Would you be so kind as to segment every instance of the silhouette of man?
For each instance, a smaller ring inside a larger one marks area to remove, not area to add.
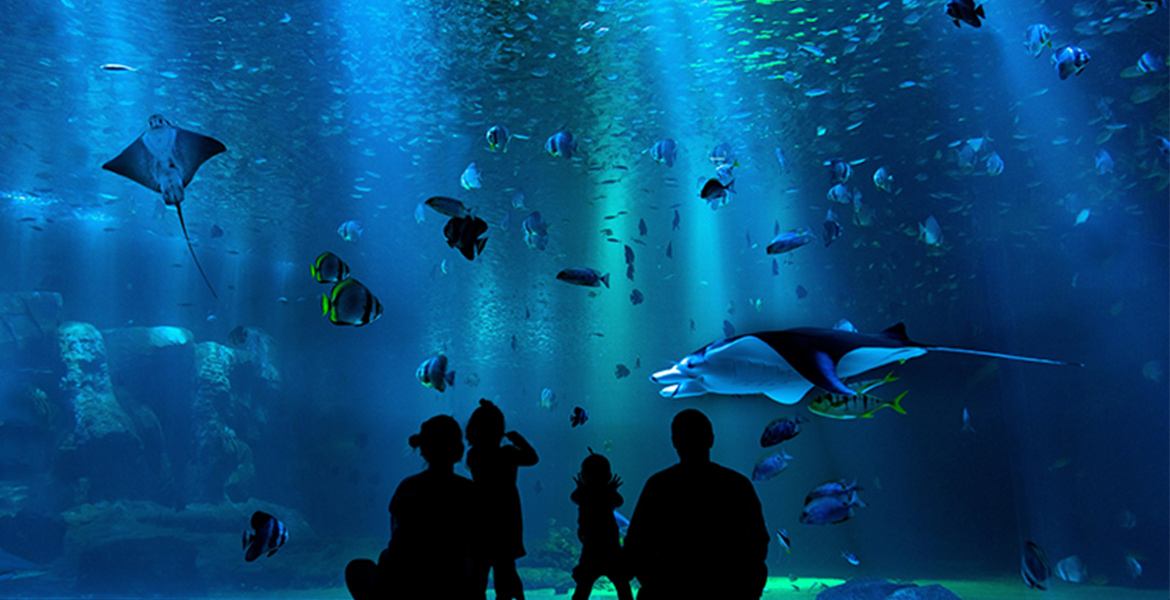
[[[712,424],[703,412],[687,408],[676,415],[671,425],[672,443],[679,456],[679,463],[655,474],[645,484],[633,513],[625,540],[624,551],[641,586],[638,600],[656,600],[684,598],[718,598],[722,600],[759,599],[767,581],[766,555],[770,539],[763,516],[761,504],[750,480],[740,473],[711,462],[710,453],[714,440]]]

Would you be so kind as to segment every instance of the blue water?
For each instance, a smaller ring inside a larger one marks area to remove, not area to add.
[[[587,2],[180,4],[63,0],[7,10],[0,36],[5,102],[0,109],[0,296],[6,309],[32,291],[60,294],[59,321],[93,324],[111,348],[124,328],[170,326],[190,332],[178,346],[143,357],[109,358],[109,393],[121,411],[118,444],[86,446],[94,431],[79,415],[55,327],[0,347],[0,517],[36,513],[65,530],[0,522],[0,548],[41,567],[13,566],[0,595],[194,594],[339,586],[346,560],[375,555],[388,537],[386,505],[398,481],[424,467],[405,442],[424,419],[442,412],[465,421],[481,396],[494,400],[540,453],[540,464],[520,472],[529,570],[557,566],[541,549],[554,531],[574,541],[573,477],[588,449],[605,452],[622,479],[628,517],[648,476],[676,462],[668,422],[683,407],[701,408],[715,425],[714,460],[748,474],[763,453],[758,435],[776,417],[801,414],[811,419],[785,449],[793,457],[786,472],[756,485],[770,530],[789,529],[793,553],[770,546],[771,576],[1017,577],[1020,548],[1032,539],[1055,561],[1079,554],[1099,584],[1164,589],[1169,585],[1170,280],[1166,158],[1157,136],[1170,136],[1167,70],[1138,72],[1142,53],[1170,54],[1166,8],[1149,13],[1136,1],[989,3],[983,28],[954,27],[940,1],[731,3]],[[1059,367],[935,353],[892,367],[899,380],[879,390],[888,399],[906,390],[906,416],[883,410],[871,419],[835,422],[757,395],[663,399],[648,376],[726,334],[832,325],[842,318],[871,333],[902,321],[916,342],[1082,362],[1084,367]],[[192,244],[219,298],[213,297],[192,262],[175,213],[156,193],[100,167],[142,134],[154,113],[228,146],[195,174],[181,206]],[[323,286],[309,278],[309,264],[325,249],[340,255],[385,308],[381,319],[363,328],[337,327],[320,315]],[[805,493],[823,481],[857,478],[868,506],[845,524],[811,528],[797,523]],[[459,198],[490,225],[483,254],[468,262],[442,237],[445,217],[418,204],[438,195]],[[276,556],[245,565],[237,541],[251,511],[267,507],[286,520],[291,538]],[[1036,60],[1023,49],[1024,30],[1035,22],[1052,28],[1054,48],[1077,44],[1093,56],[1082,74],[1061,82],[1046,50]],[[716,167],[707,155],[725,142],[738,162],[731,201],[713,212],[698,194]],[[247,359],[212,405],[195,356],[234,347]],[[830,203],[828,160],[851,161],[860,206]],[[457,383],[440,395],[415,379],[417,365],[440,352],[448,356]],[[775,258],[764,252],[774,233],[808,226],[820,239]],[[554,278],[567,267],[590,267],[610,276],[610,288],[576,288]],[[546,250],[528,248],[520,223],[534,209],[550,224]],[[574,159],[549,157],[543,141],[564,128],[578,140]],[[666,136],[679,142],[674,167],[653,162],[647,149]],[[484,133],[497,123],[514,133],[506,154],[488,151]],[[237,325],[261,331],[264,350],[228,341]],[[941,245],[921,242],[918,227],[933,215],[942,228]],[[826,248],[822,223],[832,207],[845,232]],[[874,187],[871,175],[883,165],[895,176],[892,193]],[[344,241],[336,229],[350,219],[364,225],[359,241]],[[475,161],[483,187],[465,191],[459,177]],[[168,556],[155,571],[129,566],[146,555]],[[1100,148],[1115,161],[1111,173],[1094,168]],[[589,410],[585,426],[569,428],[574,406]],[[177,564],[186,571],[162,589],[157,582]],[[1004,160],[1003,173],[987,174],[991,151]],[[634,251],[635,278],[626,278],[626,245]],[[959,156],[967,145],[979,148],[967,169]],[[557,395],[551,410],[539,403],[546,387]],[[976,433],[959,433],[965,408]],[[1127,555],[1145,567],[1132,578]],[[129,572],[113,584],[99,574]]]

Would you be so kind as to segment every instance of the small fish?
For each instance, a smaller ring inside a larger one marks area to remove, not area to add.
[[[224,232],[221,228],[213,224],[209,232],[209,238],[212,239],[221,238],[224,236]]]
[[[876,187],[884,192],[891,193],[893,188],[894,178],[889,172],[888,167],[882,166],[873,174],[873,181]]]
[[[639,235],[643,237],[647,234],[648,230],[647,226],[644,219],[639,219],[638,227]]]
[[[782,173],[787,174],[790,170],[789,163],[782,148],[777,147],[775,152],[779,166],[780,166]]]
[[[441,353],[424,361],[416,371],[416,377],[422,384],[439,392],[444,392],[448,386],[453,386],[455,382],[455,370],[448,371],[448,358]]]
[[[1061,80],[1065,80],[1070,76],[1074,74],[1079,75],[1091,59],[1091,57],[1087,51],[1082,48],[1075,46],[1066,46],[1058,51],[1054,52],[1052,59],[1053,65]]]
[[[1135,579],[1141,576],[1143,572],[1143,568],[1140,562],[1131,553],[1127,553],[1125,559],[1126,566],[1131,578]]]
[[[570,421],[571,427],[575,427],[583,425],[589,418],[588,412],[580,406],[575,406],[570,416]]]
[[[673,259],[672,240],[670,243],[669,241],[665,251],[667,258]]]
[[[773,238],[766,248],[766,253],[770,255],[784,254],[809,243],[817,238],[808,227],[801,227],[780,234]]]
[[[821,525],[841,523],[855,515],[855,508],[868,506],[859,499],[856,490],[847,496],[828,496],[815,498],[805,504],[800,520],[801,524],[814,525]]]
[[[853,482],[847,485],[843,480],[826,482],[816,487],[807,494],[803,504],[807,505],[819,498],[837,497],[838,498],[847,499],[855,492],[864,489],[857,485],[856,478]]]
[[[1038,58],[1043,52],[1044,47],[1052,48],[1051,35],[1050,29],[1045,24],[1035,24],[1028,27],[1026,31],[1024,45],[1026,49],[1034,58]]]
[[[525,193],[519,189],[515,189],[512,193],[511,203],[513,208],[519,210],[526,210],[525,203]]]
[[[1114,162],[1109,153],[1103,148],[1099,148],[1096,153],[1094,158],[1096,171],[1101,175],[1104,175],[1113,171],[1114,169]]]
[[[616,365],[615,372],[615,376],[618,380],[629,376],[630,372],[629,368],[624,365],[620,363]]]
[[[348,220],[341,224],[337,230],[338,235],[347,242],[356,243],[360,240],[363,232],[363,228],[361,222],[356,220]]]
[[[556,394],[550,388],[544,388],[541,393],[539,402],[539,406],[544,409],[550,411],[554,409],[556,405]]]
[[[476,162],[471,162],[465,169],[460,178],[460,183],[463,188],[467,190],[478,189],[482,187],[482,177],[480,172],[476,166]]]
[[[908,393],[908,389],[898,396],[891,402],[866,393],[857,393],[851,396],[841,394],[825,393],[813,399],[808,405],[808,409],[815,414],[829,418],[845,420],[859,418],[871,418],[875,412],[888,406],[901,414],[906,414],[900,403],[903,398]]]
[[[776,419],[767,425],[760,438],[760,446],[767,447],[773,446],[785,441],[795,438],[801,431],[800,424],[808,421],[804,417],[798,415],[795,419],[788,417],[783,417]]]
[[[754,467],[751,477],[752,481],[764,481],[770,479],[787,468],[789,462],[793,457],[788,455],[784,450],[777,450],[776,452],[766,456],[758,461]]]
[[[946,7],[946,14],[951,17],[956,27],[961,27],[960,21],[978,29],[982,24],[979,18],[986,18],[982,5],[976,6],[974,0],[948,0]]]
[[[829,246],[841,236],[843,231],[842,227],[834,211],[830,208],[827,213],[826,218],[822,225],[824,230],[825,240],[825,247]]]
[[[633,289],[630,295],[630,300],[633,305],[636,306],[640,304],[644,301],[644,296],[638,289]]]
[[[679,229],[680,223],[680,216],[678,210],[674,210],[673,217],[672,226],[672,230],[675,230]]]
[[[990,176],[997,176],[1003,173],[1005,165],[1003,160],[996,152],[992,151],[985,161],[986,173]]]
[[[850,564],[857,567],[860,563],[859,559],[852,553],[847,551],[843,550],[841,554],[844,559]]]
[[[735,162],[722,164],[716,167],[715,176],[721,183],[727,186],[735,179],[733,171],[735,167],[740,167],[739,163],[736,160]]]
[[[570,159],[577,148],[576,144],[571,133],[567,131],[560,131],[546,139],[545,150],[552,156]]]
[[[975,431],[971,424],[968,409],[965,407],[963,410],[961,432],[975,433]]]
[[[245,530],[242,539],[246,562],[253,562],[265,553],[270,557],[285,544],[288,538],[288,533],[283,523],[271,515],[257,510],[252,516],[250,521],[251,531]]]
[[[713,210],[725,205],[729,202],[728,191],[734,192],[734,180],[725,186],[718,178],[710,178],[704,185],[700,193],[700,197],[706,201]]]
[[[924,223],[919,224],[919,231],[918,240],[925,243],[930,246],[940,247],[943,240],[943,236],[940,225],[933,215],[930,215]]]
[[[729,338],[734,337],[735,333],[735,329],[733,325],[729,321],[725,319],[722,326],[723,332],[725,338]]]
[[[652,159],[669,167],[673,167],[677,157],[677,144],[673,139],[667,138],[658,141],[650,148],[649,152]]]
[[[626,245],[624,246],[625,258],[625,262],[632,265],[635,259],[635,255],[633,250],[630,246]]]
[[[783,547],[786,553],[791,553],[791,544],[790,539],[788,533],[785,529],[780,529],[776,531],[776,534],[782,547]]]
[[[137,72],[138,69],[127,65],[115,63],[106,63],[99,66],[101,70],[113,72]]]
[[[488,227],[486,222],[476,216],[461,217],[452,217],[444,227],[443,232],[449,247],[458,249],[467,260],[474,260],[477,254],[482,254],[487,242],[486,234]]]
[[[829,161],[828,165],[829,169],[830,179],[833,184],[846,183],[853,174],[853,170],[850,164],[838,158],[834,158]]]
[[[490,150],[494,152],[498,152],[507,153],[507,146],[511,136],[509,131],[504,125],[493,125],[486,133],[486,139]]]
[[[726,142],[722,142],[713,148],[708,157],[711,162],[717,165],[734,162],[735,159],[731,145]]]
[[[827,193],[826,196],[829,201],[841,204],[852,204],[860,200],[862,197],[860,190],[846,185],[842,183],[838,183],[831,187]]]
[[[626,274],[629,280],[633,281],[634,279],[635,268],[632,263],[627,266]]]
[[[1027,587],[1035,589],[1046,590],[1043,584],[1049,579],[1051,572],[1047,558],[1043,550],[1033,542],[1028,541],[1021,557],[1021,575]]]
[[[465,218],[471,215],[471,211],[459,200],[452,198],[439,196],[435,196],[424,201],[424,204],[439,213],[452,218]]]
[[[319,283],[336,283],[348,278],[350,270],[347,264],[334,254],[327,251],[319,255],[311,267],[311,276]]]
[[[522,226],[525,244],[531,249],[542,250],[546,248],[548,241],[547,225],[543,222],[539,211],[535,211],[523,220]]]
[[[575,285],[590,287],[599,287],[603,284],[607,289],[609,286],[609,274],[602,275],[597,271],[593,269],[585,267],[573,267],[561,271],[555,276],[558,280]]]
[[[833,329],[852,332],[857,332],[856,328],[849,320],[845,319],[841,319],[836,323],[834,324]]]
[[[336,284],[328,295],[322,295],[322,312],[333,324],[341,326],[351,325],[360,327],[376,321],[382,315],[383,307],[376,297],[363,285],[354,278],[346,278]]]
[[[1147,74],[1161,71],[1165,65],[1165,59],[1158,55],[1152,52],[1145,52],[1140,58],[1137,65],[1140,71]]]
[[[803,286],[798,284],[795,290],[795,293],[798,300],[806,298],[808,296],[808,292]]]
[[[1057,562],[1053,571],[1061,579],[1073,583],[1082,583],[1088,580],[1087,569],[1082,560],[1077,555],[1072,555]]]

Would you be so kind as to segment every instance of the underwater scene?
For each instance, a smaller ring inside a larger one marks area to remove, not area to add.
[[[1170,581],[1170,15],[1164,0],[757,0],[466,0],[222,1],[50,0],[10,6],[0,24],[5,101],[0,107],[0,362],[0,598],[902,598],[1167,598]]]

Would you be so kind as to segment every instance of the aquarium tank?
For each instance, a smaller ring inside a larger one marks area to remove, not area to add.
[[[451,415],[463,429],[484,398],[539,458],[515,474],[523,525],[516,568],[528,597],[570,596],[582,547],[573,492],[585,457],[602,454],[620,481],[619,536],[639,528],[635,510],[650,477],[678,463],[670,426],[680,410],[699,409],[713,425],[710,459],[751,481],[767,531],[765,598],[1165,598],[1170,584],[1170,300],[1170,11],[1163,0],[1050,0],[977,4],[968,0],[466,0],[223,1],[49,0],[9,5],[0,24],[4,98],[0,112],[0,492],[0,598],[348,598],[346,564],[378,557],[391,538],[390,499],[403,481],[429,467],[410,439],[431,416]],[[679,532],[728,530],[739,515],[695,506],[677,521]],[[592,597],[617,598],[612,581],[600,578]],[[679,493],[666,507],[691,507],[692,493]],[[464,459],[453,474],[473,477]]]

